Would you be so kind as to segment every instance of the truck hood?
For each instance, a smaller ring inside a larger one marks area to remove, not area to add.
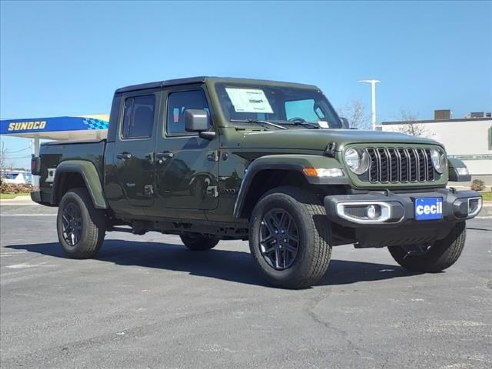
[[[392,132],[375,131],[364,131],[341,129],[290,129],[288,130],[264,131],[245,132],[241,146],[247,148],[274,148],[316,150],[325,150],[329,143],[335,143],[338,148],[354,143],[361,144],[385,143],[404,144],[437,144],[434,140]]]

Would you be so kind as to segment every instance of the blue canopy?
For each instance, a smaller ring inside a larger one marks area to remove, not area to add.
[[[62,140],[67,139],[85,139],[106,137],[109,121],[109,115],[89,115],[88,116],[74,117],[70,116],[39,118],[17,119],[3,120],[0,121],[0,134],[18,137]]]

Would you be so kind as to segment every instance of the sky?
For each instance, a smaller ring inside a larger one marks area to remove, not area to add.
[[[361,102],[369,115],[371,104],[370,85],[357,82],[362,79],[378,79],[377,94],[378,121],[399,120],[405,110],[420,119],[432,119],[434,109],[451,109],[455,119],[473,111],[492,112],[492,1],[243,1],[197,1],[164,2],[154,1],[52,1],[2,1],[0,7],[0,119],[8,119],[109,113],[114,89],[131,84],[202,75],[267,79],[314,84],[322,89],[336,109],[356,101]],[[29,167],[30,157],[29,140],[2,137],[13,166]]]

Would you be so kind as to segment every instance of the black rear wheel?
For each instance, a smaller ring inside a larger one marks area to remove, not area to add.
[[[74,188],[65,193],[59,205],[57,217],[57,230],[59,241],[66,255],[72,258],[82,259],[94,257],[101,247],[105,234],[105,215],[103,210],[95,209],[89,194],[85,188]]]
[[[205,251],[211,249],[217,245],[219,241],[219,239],[213,236],[196,233],[189,232],[182,235],[180,237],[184,245],[189,249],[193,251]]]

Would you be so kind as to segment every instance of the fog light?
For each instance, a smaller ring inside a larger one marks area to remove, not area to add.
[[[342,218],[355,223],[364,224],[378,224],[383,223],[392,218],[392,212],[390,203],[373,201],[367,202],[353,201],[348,201],[337,203],[336,208],[337,214]],[[401,208],[401,216],[398,211],[392,222],[393,223],[397,222],[403,217],[403,208]]]
[[[480,197],[476,197],[478,198],[469,198],[468,201],[468,216],[475,216],[480,212],[482,205],[482,198]]]
[[[371,205],[367,207],[367,217],[372,220],[376,218],[378,215],[378,210],[376,206],[375,205]]]

